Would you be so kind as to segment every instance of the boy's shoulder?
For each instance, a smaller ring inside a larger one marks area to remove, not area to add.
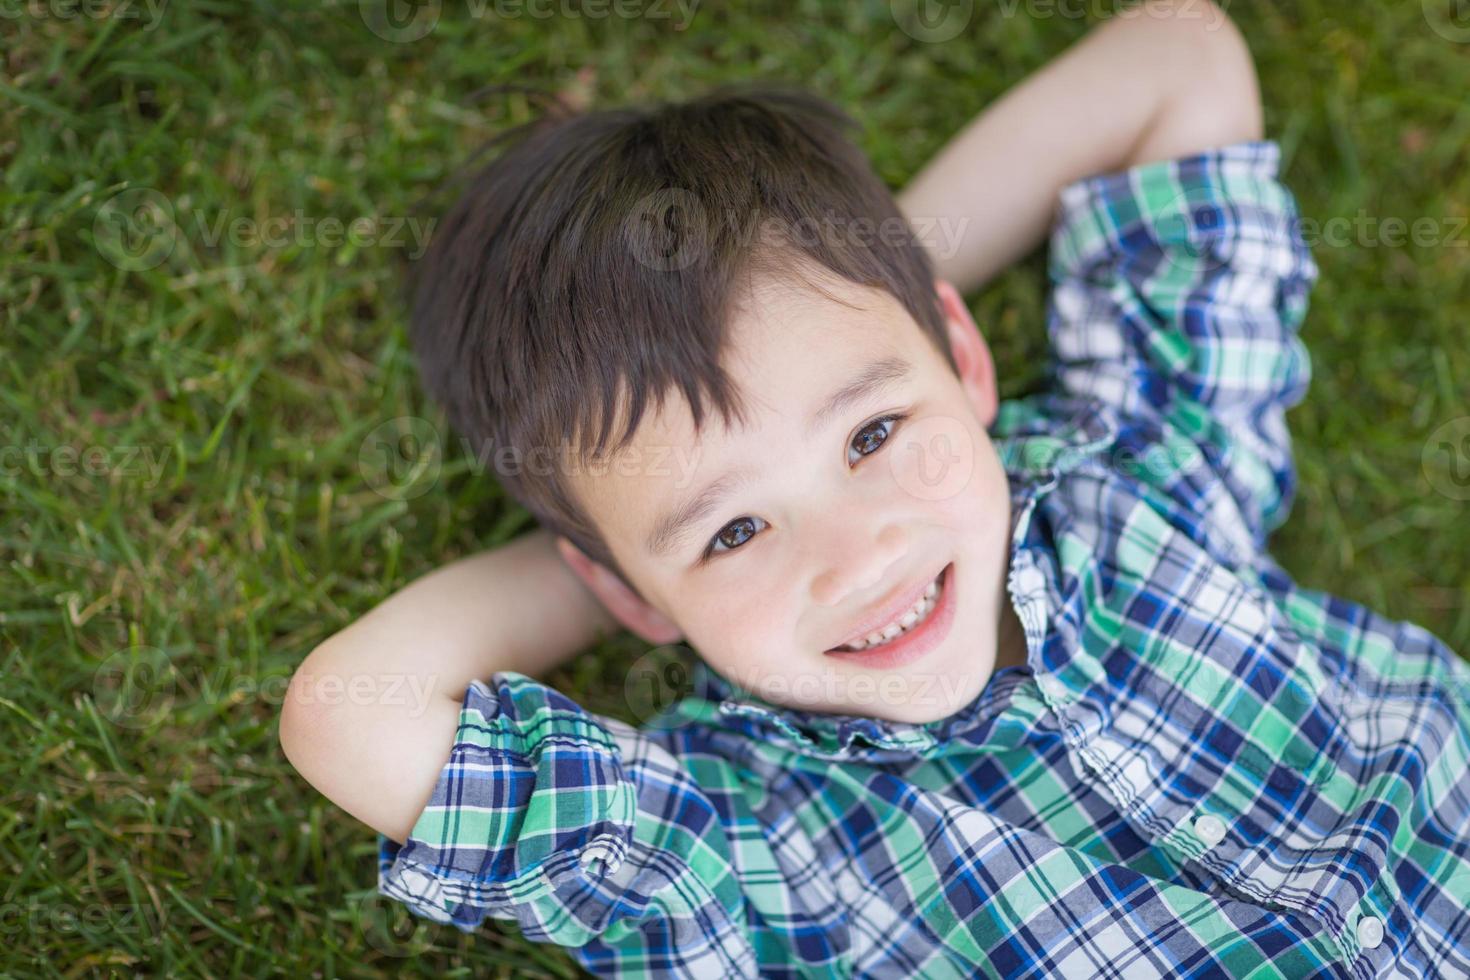
[[[1281,149],[1273,140],[1249,140],[1170,160],[1160,160],[1079,180],[1061,191],[1049,249],[1046,323],[1050,346],[1048,385],[1072,398],[1101,401],[1113,407],[1131,431],[1120,466],[1144,482],[1174,492],[1216,494],[1221,481],[1236,505],[1220,502],[1221,534],[1240,538],[1245,552],[1264,553],[1267,536],[1288,517],[1297,483],[1286,412],[1306,397],[1312,362],[1300,331],[1319,270],[1303,235],[1295,197],[1280,178]],[[1155,447],[1147,457],[1127,458],[1126,449],[1143,452],[1147,441]]]
[[[1093,551],[1107,551],[1122,545],[1122,536],[1140,507],[1190,541],[1213,560],[1236,569],[1250,563],[1257,549],[1238,504],[1222,478],[1219,454],[1214,445],[1192,439],[1158,416],[1130,416],[1109,402],[1050,391],[1002,402],[991,435],[1019,506],[1027,507],[1032,499],[1046,498],[1048,511],[1065,517],[1064,533],[1083,540]]]

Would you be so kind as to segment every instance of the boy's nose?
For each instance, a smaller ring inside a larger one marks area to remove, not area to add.
[[[875,532],[873,521],[861,522],[849,515],[833,512],[824,519],[819,539],[812,541],[819,559],[811,583],[812,600],[822,606],[840,606],[850,602],[855,593],[866,593],[879,588],[908,549],[909,535],[899,524],[879,523]]]

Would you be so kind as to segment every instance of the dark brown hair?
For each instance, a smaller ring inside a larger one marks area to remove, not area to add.
[[[724,87],[687,102],[586,112],[555,110],[496,138],[506,149],[467,180],[467,188],[439,223],[429,249],[412,273],[412,338],[425,388],[486,463],[496,454],[519,465],[496,467],[503,487],[546,528],[565,537],[632,586],[567,482],[566,461],[606,460],[614,420],[626,422],[610,453],[627,446],[651,397],[657,407],[677,385],[701,431],[706,396],[724,421],[745,418],[734,383],[722,367],[730,308],[741,277],[755,274],[796,275],[803,264],[894,295],[954,369],[930,261],[883,182],[847,135],[855,121],[823,98],[781,85]]]

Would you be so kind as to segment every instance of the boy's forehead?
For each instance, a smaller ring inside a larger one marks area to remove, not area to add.
[[[727,326],[728,354],[723,364],[743,394],[773,398],[800,395],[804,382],[816,383],[816,376],[846,369],[864,346],[886,343],[900,348],[920,330],[899,301],[884,289],[859,285],[827,271],[799,264],[786,274],[762,276],[733,297]]]
[[[884,289],[856,284],[803,260],[784,273],[754,276],[732,296],[721,365],[753,425],[762,411],[783,414],[805,403],[823,379],[869,361],[877,351],[901,355],[922,339],[920,330],[899,301]],[[648,396],[638,426],[623,452],[655,446],[691,448],[707,440],[740,434],[740,419],[723,419],[705,399],[703,425],[696,435],[692,410],[677,383],[662,395],[661,403]],[[614,432],[623,432],[630,407],[626,391],[618,399]]]
[[[769,258],[748,268],[731,297],[730,327],[735,341],[748,340],[751,327],[770,326],[812,314],[831,316],[840,312],[848,314],[841,320],[862,322],[904,310],[895,297],[882,288],[856,283],[803,256],[794,256],[787,261]]]
[[[663,394],[661,404],[649,397],[635,432],[621,451],[590,467],[581,479],[582,494],[620,560],[627,560],[626,551],[641,551],[640,539],[671,502],[692,494],[713,473],[733,466],[769,464],[756,451],[765,426],[790,424],[800,433],[816,405],[865,370],[881,364],[893,376],[899,363],[918,364],[924,342],[921,331],[898,300],[886,291],[823,275],[819,290],[798,277],[764,277],[732,301],[727,350],[722,362],[745,413],[748,429],[735,417],[725,420],[705,398],[702,426],[696,431],[691,408],[678,385]],[[622,433],[628,410],[626,398],[620,400],[616,433]]]
[[[735,298],[728,326],[728,345],[722,363],[751,428],[760,428],[763,415],[793,418],[806,412],[815,396],[877,358],[911,356],[911,341],[920,339],[919,329],[898,301],[885,291],[859,285],[829,275],[821,278],[822,288],[838,296],[832,298],[803,281],[789,277],[765,277]],[[656,408],[649,402],[625,452],[678,451],[693,452],[738,438],[744,431],[740,418],[724,419],[706,399],[702,423],[696,433],[692,409],[679,386],[673,387]],[[620,407],[620,421],[626,419],[625,405]]]

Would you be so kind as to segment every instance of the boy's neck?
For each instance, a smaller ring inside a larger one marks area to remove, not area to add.
[[[998,626],[996,656],[994,670],[997,671],[1006,667],[1018,667],[1026,665],[1028,655],[1024,629],[1008,597],[1001,604],[1001,614]]]

